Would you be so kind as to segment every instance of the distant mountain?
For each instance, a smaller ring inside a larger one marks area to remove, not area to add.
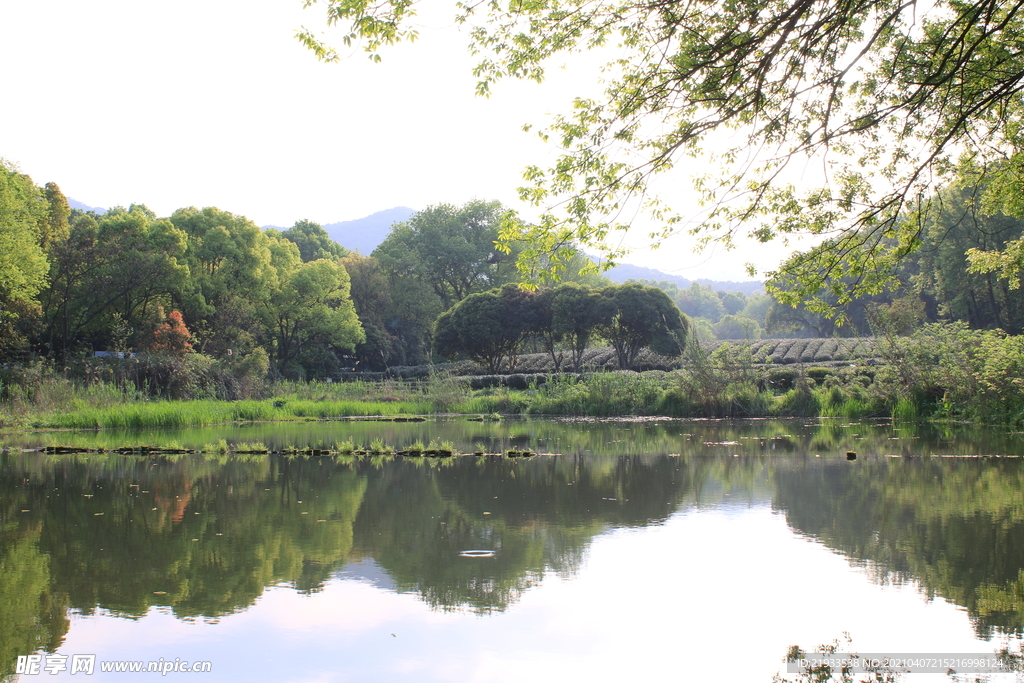
[[[415,212],[412,208],[404,207],[397,207],[377,212],[360,219],[322,225],[332,239],[348,249],[354,251],[358,250],[362,255],[368,255],[385,239],[394,223],[407,221]]]
[[[624,283],[630,280],[640,280],[667,281],[676,284],[681,288],[688,288],[692,284],[692,280],[676,275],[669,274],[655,269],[629,264],[619,264],[602,273],[614,282]]]
[[[100,215],[104,214],[108,211],[106,208],[94,207],[86,205],[68,196],[67,200],[70,208],[88,212],[93,212]]]
[[[730,281],[717,281],[704,278],[700,278],[695,281],[684,277],[667,273],[654,269],[628,264],[619,264],[604,272],[613,282],[624,283],[630,280],[666,281],[676,284],[681,288],[688,288],[695,282],[711,288],[716,291],[741,292],[747,296],[764,289],[763,283],[759,281],[734,282]]]

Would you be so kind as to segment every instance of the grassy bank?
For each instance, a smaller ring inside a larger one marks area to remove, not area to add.
[[[748,367],[727,369],[711,366],[698,370],[598,373],[586,376],[551,375],[523,390],[501,387],[472,390],[469,381],[443,377],[411,384],[399,382],[279,385],[272,399],[236,401],[198,400],[186,401],[154,400],[101,387],[53,386],[61,392],[61,399],[7,403],[2,419],[6,428],[51,429],[104,429],[191,428],[232,422],[346,418],[362,416],[391,416],[451,413],[472,415],[503,414],[570,416],[660,415],[686,418],[820,416],[853,418],[894,414],[909,418],[917,415],[919,407],[905,400],[890,401],[872,383],[875,369],[781,368]]]
[[[39,373],[32,383],[25,386],[6,387],[5,400],[0,401],[0,427],[11,429],[94,429],[98,428],[133,429],[164,427],[195,427],[241,421],[324,419],[366,416],[420,415],[446,411],[454,401],[463,399],[467,393],[462,386],[444,378],[412,385],[395,382],[298,383],[282,382],[271,385],[270,397],[258,400],[223,401],[210,399],[180,400],[154,399],[139,392],[100,381],[80,382],[56,373]]]
[[[281,400],[245,401],[232,402],[208,400],[191,401],[159,401],[132,403],[103,407],[89,407],[65,413],[55,413],[31,417],[27,426],[40,428],[77,429],[111,428],[116,429],[138,429],[156,427],[195,427],[240,421],[260,421],[340,418],[358,416],[420,415],[432,412],[432,404],[425,402],[405,402]]]
[[[155,400],[134,389],[126,389],[97,378],[83,382],[55,372],[38,371],[29,381],[13,382],[8,376],[0,406],[0,426],[11,428],[114,428],[193,427],[240,421],[323,419],[378,415],[419,415],[435,413],[600,416],[656,415],[691,418],[891,416],[900,419],[962,419],[1020,427],[1024,417],[1024,339],[992,331],[974,331],[960,325],[936,325],[925,328],[912,338],[879,339],[875,345],[882,359],[821,366],[801,364],[775,365],[754,354],[753,345],[723,345],[708,355],[697,346],[692,347],[681,370],[609,371],[583,375],[531,375],[524,389],[502,386],[474,389],[472,379],[438,375],[416,382],[397,381],[270,384],[262,400]]]

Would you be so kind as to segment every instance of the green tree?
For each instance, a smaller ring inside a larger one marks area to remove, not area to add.
[[[482,292],[519,279],[514,258],[497,250],[498,225],[504,210],[498,202],[472,201],[461,207],[444,204],[430,207],[413,215],[408,221],[394,224],[388,237],[372,252],[390,281],[391,302],[385,328],[395,340],[391,350],[394,361],[404,358],[405,364],[428,363],[431,331],[437,317],[470,294]]]
[[[32,316],[39,306],[37,296],[44,286],[48,264],[42,245],[42,236],[47,217],[47,206],[42,192],[34,184],[29,176],[20,173],[11,165],[0,158],[0,355],[24,343],[25,337],[17,322]]]
[[[552,329],[557,338],[567,346],[570,353],[570,358],[574,371],[580,372],[583,356],[604,318],[606,300],[598,291],[567,282],[553,289],[552,305]]]
[[[515,285],[506,285],[500,289],[470,295],[440,316],[435,323],[434,343],[436,352],[444,356],[455,357],[463,356],[485,365],[491,374],[504,368],[512,372],[515,367],[519,348],[528,335],[538,333],[543,316],[539,306],[539,295],[535,292],[523,289]]]
[[[52,354],[65,359],[75,348],[87,347],[104,348],[116,346],[114,328],[126,324],[134,344],[148,344],[151,323],[159,307],[167,305],[185,291],[189,270],[183,261],[187,246],[187,236],[166,219],[158,220],[146,206],[134,205],[127,209],[115,206],[97,222],[92,216],[78,214],[73,217],[69,237],[51,247],[52,263],[49,286],[43,297],[44,315],[46,327],[43,337]]]
[[[387,237],[373,253],[388,272],[416,279],[429,286],[446,310],[472,293],[481,292],[518,279],[513,257],[499,251],[495,248],[500,220],[505,211],[498,202],[472,201],[461,207],[444,204],[430,207],[413,215],[407,222],[395,224]]]
[[[925,8],[896,0],[755,0],[739,3],[667,3],[649,0],[610,1],[555,0],[546,3],[458,3],[459,21],[469,24],[479,93],[487,93],[500,78],[544,79],[546,67],[573,52],[610,46],[611,79],[601,96],[574,99],[571,113],[556,119],[544,136],[562,146],[562,153],[548,168],[528,167],[523,198],[552,209],[534,226],[520,230],[510,225],[505,237],[530,237],[524,257],[535,262],[570,241],[606,249],[608,231],[627,227],[606,218],[623,214],[633,201],[645,204],[668,233],[682,224],[683,216],[650,196],[649,180],[713,146],[719,170],[696,180],[709,210],[695,230],[699,238],[728,242],[739,232],[764,241],[792,234],[833,235],[826,250],[816,250],[805,262],[786,264],[797,283],[786,292],[787,302],[815,299],[828,278],[848,283],[837,304],[880,288],[899,260],[916,248],[916,226],[899,220],[908,203],[925,197],[963,161],[979,169],[992,160],[1011,160],[995,170],[995,191],[1020,206],[1019,169],[1024,140],[1019,127],[1024,63],[1019,37],[1024,30],[1024,5],[993,0],[938,0]],[[410,20],[417,6],[408,0],[324,0],[328,24],[348,25],[344,42],[361,41],[375,59],[381,46],[416,36]],[[817,156],[825,168],[819,188],[801,189],[788,182],[786,165]],[[337,53],[307,29],[298,38],[325,60],[337,59]]]
[[[681,311],[685,314],[692,317],[702,317],[717,323],[727,311],[722,299],[715,290],[708,286],[694,282],[688,289],[678,289],[675,301]]]
[[[300,220],[293,225],[293,227],[280,233],[281,237],[293,242],[298,246],[301,258],[304,263],[319,259],[337,260],[349,253],[346,249],[331,238],[321,225],[308,220]]]
[[[280,287],[277,270],[272,261],[271,247],[281,242],[275,236],[265,232],[246,218],[212,207],[201,209],[190,207],[177,210],[170,217],[171,224],[187,236],[187,250],[184,256],[190,275],[187,288],[181,296],[181,310],[192,327],[198,351],[216,355],[224,354],[229,349],[247,351],[260,343],[268,343],[272,334],[260,321],[259,311],[268,308],[271,297]],[[298,261],[298,252],[296,248],[294,260]]]
[[[736,315],[744,308],[747,302],[747,296],[741,292],[718,291],[717,295],[722,302],[726,315]]]
[[[1003,214],[986,212],[984,199],[989,186],[961,182],[943,189],[930,199],[934,209],[926,214],[907,214],[905,220],[917,226],[919,246],[893,272],[888,291],[862,295],[841,304],[848,282],[844,280],[834,281],[816,296],[859,334],[871,333],[871,320],[901,301],[907,304],[918,301],[924,304],[921,321],[965,321],[975,328],[999,328],[1015,333],[1024,330],[1024,300],[1012,293],[1013,282],[1005,278],[1013,271],[992,272],[1010,263],[1002,261],[1024,233],[1024,220]],[[818,321],[809,326],[831,334],[835,324],[826,321],[820,309],[801,303],[796,306],[802,313],[793,314],[775,310],[770,314],[774,320],[803,318]],[[979,257],[993,258],[998,267],[981,268]],[[906,322],[918,317],[905,310],[899,316]],[[785,291],[792,284],[782,278],[778,283]]]
[[[48,250],[54,244],[67,239],[70,229],[69,219],[71,212],[67,199],[56,183],[50,182],[45,185],[44,192],[48,206],[47,219],[44,223],[40,241],[44,250]]]
[[[392,298],[390,281],[376,258],[353,252],[340,259],[339,264],[344,267],[350,278],[350,292],[353,304],[366,336],[366,340],[355,348],[360,369],[384,370],[388,365],[401,364],[400,359],[393,356],[393,351],[399,343],[398,338],[389,333],[386,322],[392,315]]]
[[[748,296],[744,308],[737,314],[741,317],[750,319],[756,321],[763,328],[766,316],[768,310],[772,303],[772,299],[769,295],[762,293],[759,293]]]
[[[329,260],[321,259],[307,263],[303,263],[290,272],[281,271],[282,286],[270,298],[270,314],[273,321],[276,356],[279,369],[285,371],[296,365],[302,365],[300,354],[305,355],[318,347],[329,354],[334,348],[348,353],[366,339],[349,295],[349,278],[344,268]]]
[[[599,329],[615,349],[621,370],[632,366],[639,351],[645,347],[666,356],[676,356],[683,352],[688,326],[687,320],[665,292],[660,289],[632,283],[604,288],[601,293],[604,298],[604,320]]]
[[[713,326],[714,332],[716,337],[723,340],[730,339],[745,339],[752,340],[761,338],[762,332],[760,325],[756,321],[749,319],[734,315],[724,315],[720,321]]]

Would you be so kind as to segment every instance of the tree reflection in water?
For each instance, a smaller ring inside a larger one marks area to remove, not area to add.
[[[486,458],[288,458],[273,456],[189,456],[150,458],[104,454],[61,456],[26,453],[0,453],[0,675],[7,675],[18,654],[58,648],[69,627],[68,612],[89,614],[99,610],[134,619],[161,605],[180,618],[212,619],[248,608],[270,586],[284,583],[313,594],[348,566],[380,568],[394,590],[416,594],[434,609],[489,613],[506,609],[548,574],[568,577],[577,572],[593,538],[611,528],[657,525],[687,506],[770,498],[792,528],[868,566],[878,581],[918,581],[930,595],[940,595],[967,608],[979,634],[1024,632],[1024,481],[1021,459],[920,458],[915,454],[957,449],[946,435],[833,423],[825,427],[765,422],[538,425],[540,439],[561,442],[567,455],[526,459]],[[850,448],[862,455],[851,463],[836,455]],[[467,550],[491,551],[492,557],[463,557]]]

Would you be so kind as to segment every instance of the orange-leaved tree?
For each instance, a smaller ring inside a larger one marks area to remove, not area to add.
[[[154,332],[154,339],[150,346],[151,350],[155,352],[171,354],[177,356],[181,356],[192,350],[192,346],[190,342],[192,335],[186,326],[179,311],[173,310],[168,315],[166,320],[160,324]]]

